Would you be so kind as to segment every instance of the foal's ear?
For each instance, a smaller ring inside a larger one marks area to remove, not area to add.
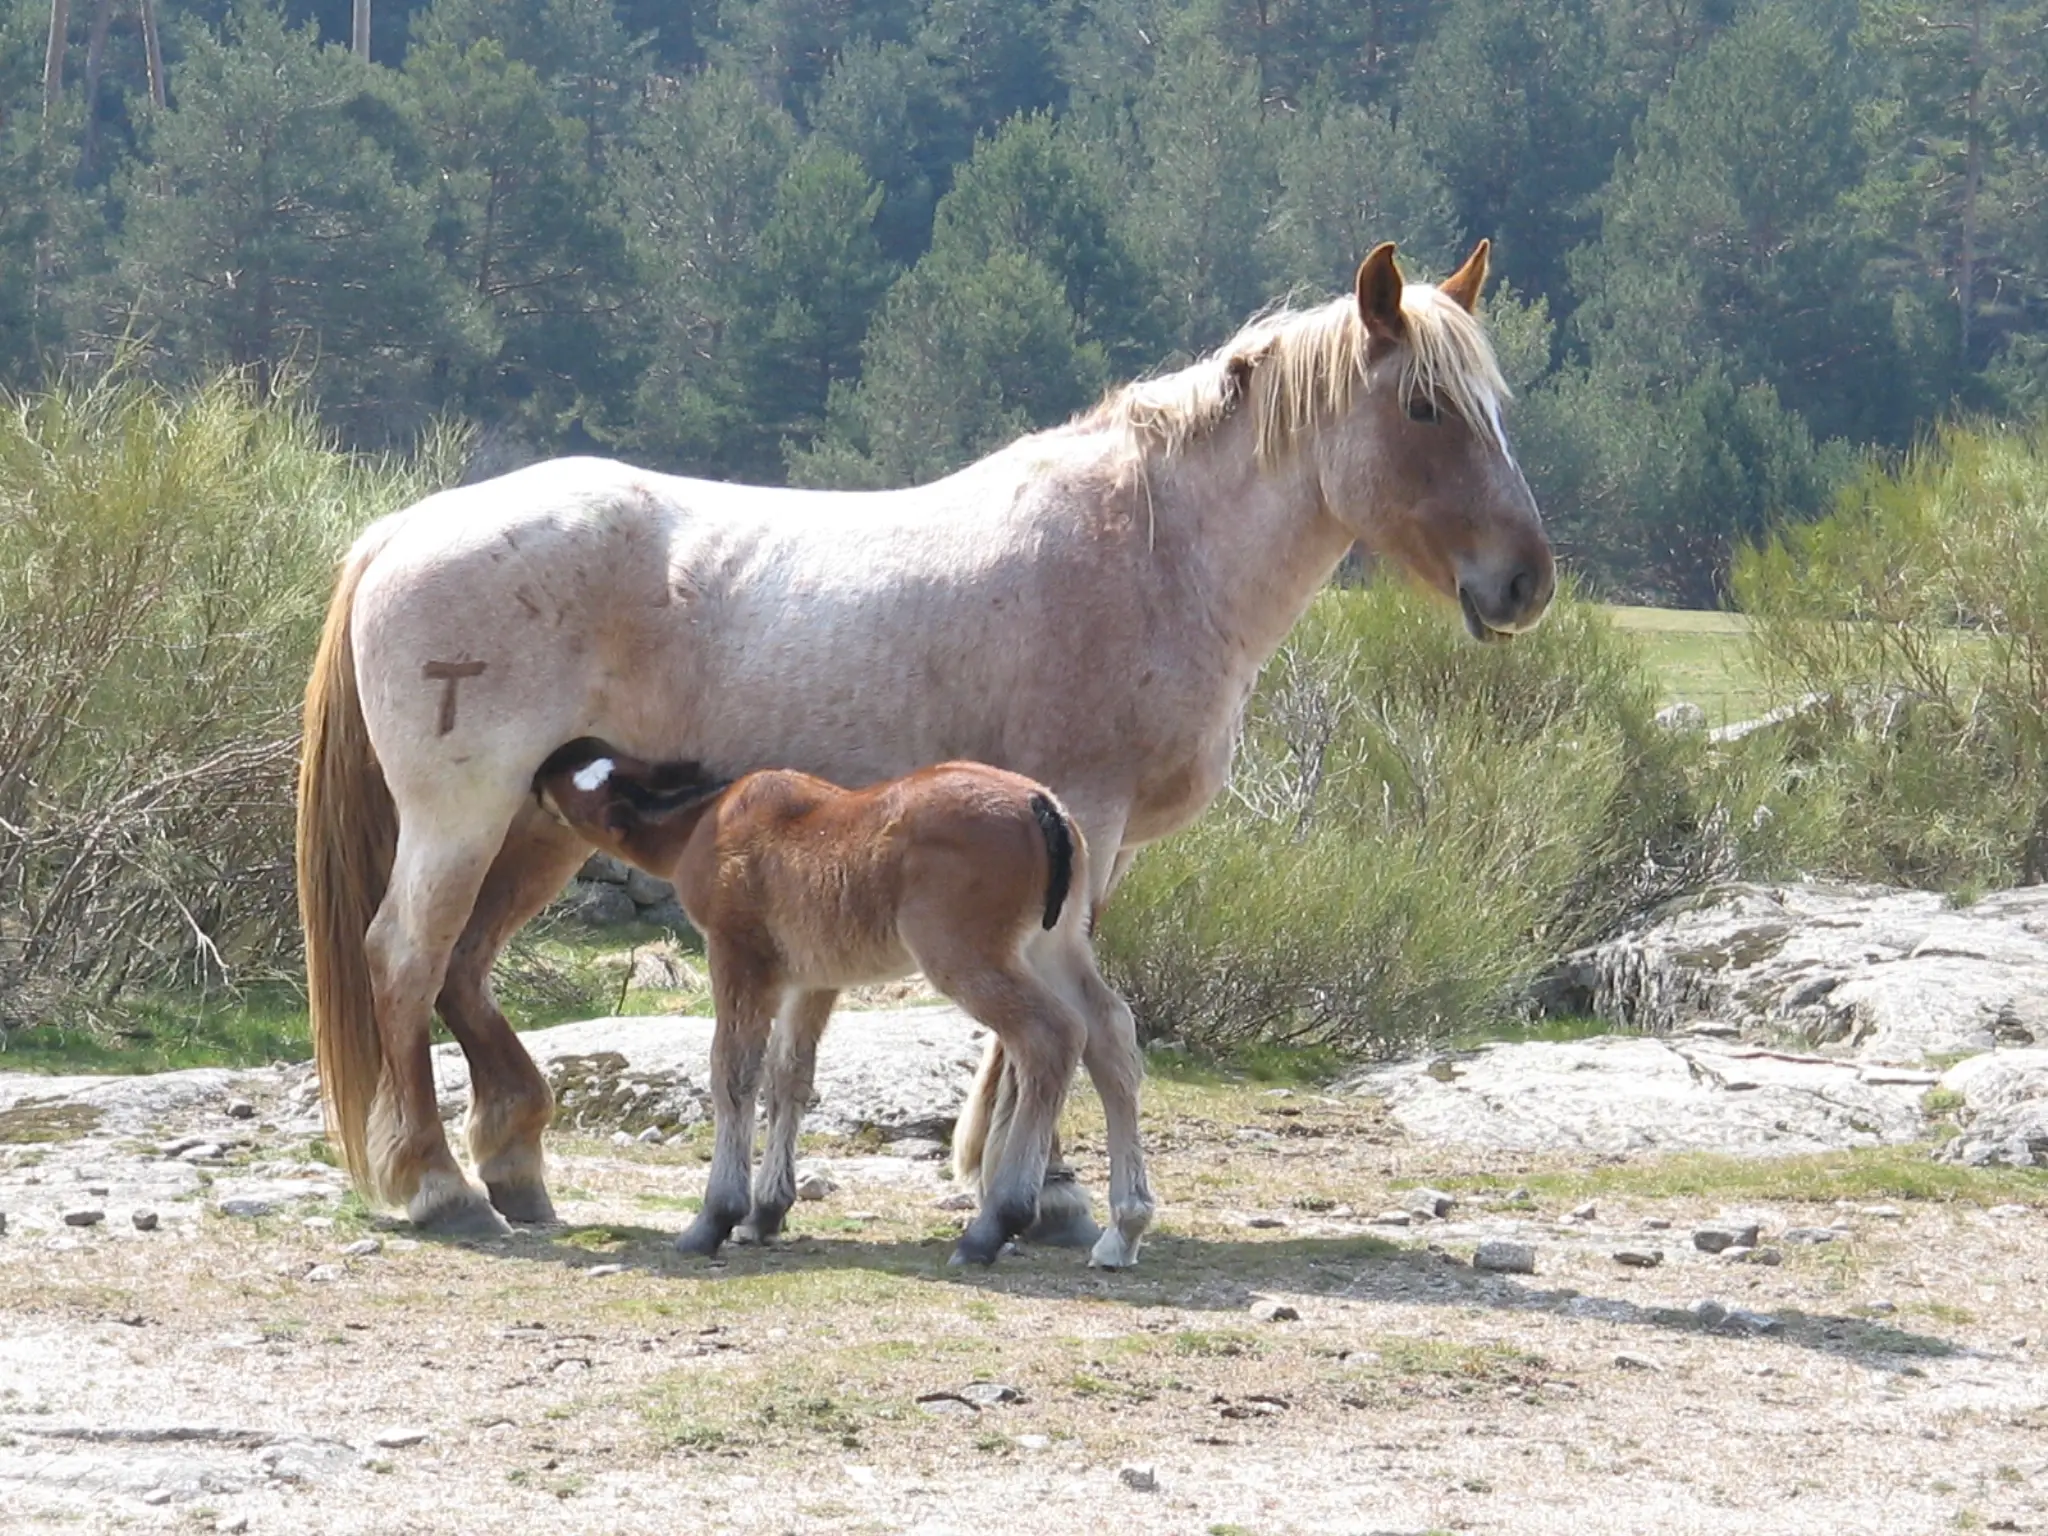
[[[1385,242],[1376,247],[1360,265],[1356,278],[1356,293],[1361,318],[1370,337],[1389,342],[1401,342],[1405,337],[1405,321],[1401,312],[1402,278],[1394,260],[1396,248],[1394,242]]]
[[[1469,313],[1474,311],[1486,279],[1490,249],[1490,240],[1481,238],[1462,266],[1440,285],[1440,290]]]

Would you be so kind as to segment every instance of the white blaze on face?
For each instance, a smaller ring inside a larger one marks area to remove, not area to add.
[[[595,791],[608,781],[614,766],[613,759],[600,758],[587,765],[575,774],[572,781],[577,788],[586,792]]]

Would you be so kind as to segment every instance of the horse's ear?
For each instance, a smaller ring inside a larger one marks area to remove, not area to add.
[[[1462,266],[1440,285],[1440,290],[1469,313],[1474,311],[1486,280],[1490,250],[1490,240],[1481,238]]]
[[[1356,293],[1361,318],[1370,336],[1384,341],[1399,342],[1405,338],[1405,323],[1401,309],[1403,281],[1394,260],[1396,248],[1394,242],[1385,242],[1376,247],[1360,265],[1356,278]]]

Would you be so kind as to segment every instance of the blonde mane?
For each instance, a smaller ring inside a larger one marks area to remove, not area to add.
[[[1219,350],[1178,372],[1122,386],[1074,424],[1083,429],[1122,428],[1139,452],[1171,457],[1218,426],[1242,400],[1253,412],[1256,457],[1262,465],[1282,459],[1304,434],[1340,416],[1350,405],[1354,390],[1366,381],[1367,334],[1354,299],[1346,296],[1311,309],[1279,311],[1253,319]],[[1507,451],[1500,406],[1511,395],[1479,320],[1430,284],[1407,283],[1400,299],[1408,336],[1398,386],[1403,404],[1419,392],[1453,410],[1502,451]]]

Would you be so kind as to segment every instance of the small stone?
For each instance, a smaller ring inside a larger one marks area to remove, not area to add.
[[[213,1529],[220,1536],[241,1536],[249,1530],[249,1518],[245,1515],[221,1516],[216,1522]]]
[[[1155,1471],[1150,1465],[1126,1465],[1119,1471],[1119,1479],[1125,1487],[1138,1492],[1157,1492],[1159,1486]]]
[[[983,1408],[1020,1403],[1025,1400],[1025,1395],[1019,1388],[1007,1383],[987,1381],[968,1383],[960,1389],[958,1396],[977,1407]]]
[[[104,1220],[104,1210],[96,1207],[82,1207],[63,1212],[62,1221],[69,1226],[83,1228],[94,1226]]]
[[[374,1255],[381,1251],[383,1245],[380,1239],[373,1237],[366,1237],[349,1243],[339,1250],[344,1258],[359,1258]]]
[[[1655,1268],[1662,1264],[1664,1256],[1661,1250],[1631,1250],[1625,1249],[1614,1252],[1613,1257],[1615,1261],[1627,1267],[1640,1268]]]
[[[178,1157],[189,1148],[205,1143],[208,1138],[198,1135],[188,1135],[159,1143],[156,1148],[157,1155],[167,1159]]]
[[[301,1218],[300,1225],[305,1229],[318,1232],[331,1231],[335,1225],[335,1220],[331,1217],[315,1215]]]
[[[606,1263],[592,1266],[582,1272],[587,1279],[603,1278],[625,1273],[626,1265],[618,1263]]]
[[[632,1146],[634,1138],[630,1133],[622,1129],[614,1132],[610,1139],[613,1145],[620,1147]]]
[[[822,1200],[836,1192],[839,1186],[833,1179],[821,1172],[811,1171],[801,1176],[796,1183],[795,1193],[798,1200],[811,1201]],[[971,1195],[968,1199],[968,1209],[974,1204]]]
[[[932,1203],[934,1208],[945,1211],[964,1211],[976,1209],[978,1202],[976,1196],[970,1192],[962,1191],[940,1197]],[[800,1184],[799,1189],[800,1198],[802,1193]]]
[[[1873,1218],[1887,1220],[1903,1220],[1904,1212],[1897,1206],[1888,1204],[1875,1204],[1858,1207],[1859,1214]]]
[[[1284,1218],[1271,1215],[1256,1215],[1247,1218],[1244,1223],[1248,1228],[1257,1229],[1271,1229],[1284,1228],[1287,1224]]]
[[[1669,1219],[1660,1217],[1645,1217],[1639,1224],[1641,1230],[1652,1231],[1660,1231],[1669,1230],[1672,1224]]]
[[[1766,1315],[1740,1309],[1732,1309],[1727,1314],[1726,1325],[1751,1333],[1764,1334],[1777,1331],[1780,1325],[1776,1319]]]
[[[379,1433],[373,1437],[372,1445],[385,1449],[404,1449],[424,1443],[429,1437],[428,1430],[413,1428],[394,1428]]]
[[[1535,1249],[1529,1244],[1503,1240],[1494,1240],[1480,1243],[1474,1253],[1473,1264],[1476,1269],[1512,1274],[1533,1274],[1535,1270]]]
[[[190,1164],[195,1164],[219,1161],[223,1156],[223,1149],[220,1144],[213,1142],[201,1142],[187,1147],[176,1155],[178,1160]]]
[[[4,1235],[7,1229],[6,1222],[6,1217],[4,1212],[0,1212],[0,1235]]]
[[[657,1126],[648,1126],[639,1133],[634,1139],[642,1144],[660,1144],[665,1138],[663,1131]]]
[[[322,1284],[338,1282],[346,1277],[346,1270],[343,1266],[334,1264],[317,1264],[308,1269],[303,1278],[308,1283]]]
[[[1771,1247],[1759,1247],[1746,1252],[1745,1258],[1748,1263],[1768,1267],[1777,1267],[1783,1263],[1783,1255],[1779,1249]],[[1731,1249],[1724,1254],[1724,1258],[1732,1257],[1735,1251]]]
[[[1254,1320],[1266,1323],[1276,1323],[1298,1321],[1300,1317],[1298,1309],[1292,1305],[1269,1299],[1262,1299],[1251,1304],[1250,1313]]]
[[[134,1229],[141,1232],[149,1232],[157,1230],[159,1226],[159,1216],[154,1210],[140,1209],[132,1212],[131,1219]]]
[[[1752,1257],[1756,1250],[1753,1246],[1738,1244],[1722,1249],[1719,1255],[1725,1262],[1746,1262]]]
[[[2023,1217],[2029,1214],[2030,1208],[2024,1205],[2007,1203],[1991,1207],[1986,1214],[1995,1219],[2007,1219]]]
[[[244,1099],[235,1099],[226,1106],[226,1113],[229,1118],[240,1120],[253,1119],[257,1112],[256,1107],[251,1101]]]
[[[1387,1210],[1368,1219],[1368,1224],[1397,1227],[1406,1227],[1412,1224],[1414,1218],[1411,1213],[1405,1210]]]
[[[1688,1310],[1695,1320],[1703,1327],[1716,1327],[1728,1317],[1728,1310],[1723,1304],[1711,1299],[1702,1299],[1692,1303]]]
[[[222,1199],[216,1203],[216,1211],[225,1216],[255,1219],[272,1215],[277,1207],[274,1201],[252,1196],[234,1196]]]
[[[1822,1244],[1832,1242],[1842,1235],[1836,1229],[1825,1227],[1793,1227],[1786,1230],[1781,1236],[1781,1241],[1798,1244]]]
[[[1651,1360],[1642,1356],[1624,1352],[1614,1356],[1614,1364],[1618,1369],[1648,1372],[1660,1371],[1661,1367]]]
[[[171,1502],[173,1495],[169,1488],[157,1487],[144,1492],[141,1496],[141,1500],[145,1505],[158,1506],[166,1505]]]
[[[1597,1218],[1597,1202],[1589,1200],[1573,1208],[1569,1213],[1569,1219],[1576,1221],[1591,1222]]]
[[[1873,1316],[1889,1316],[1897,1313],[1898,1309],[1896,1304],[1886,1301],[1879,1301],[1869,1304],[1865,1310]]]
[[[1505,1199],[1510,1203],[1517,1204],[1528,1204],[1533,1202],[1533,1192],[1525,1186],[1519,1186],[1509,1192]]]
[[[886,1143],[881,1149],[882,1154],[917,1161],[942,1161],[948,1154],[949,1149],[945,1143],[931,1138],[919,1137],[903,1137]]]
[[[1760,1230],[1756,1224],[1740,1227],[1709,1226],[1696,1229],[1693,1234],[1693,1242],[1696,1249],[1708,1253],[1719,1253],[1733,1246],[1752,1247],[1756,1245]]]
[[[1428,1218],[1442,1219],[1448,1216],[1457,1203],[1454,1197],[1442,1191],[1426,1187],[1419,1187],[1405,1192],[1403,1202],[1406,1209],[1415,1214]]]
[[[1016,1437],[1016,1444],[1022,1449],[1029,1451],[1041,1451],[1049,1448],[1051,1444],[1050,1437],[1042,1434],[1023,1434]]]
[[[109,1186],[105,1184],[88,1185],[85,1192],[91,1197],[98,1198],[106,1198],[110,1192]]]
[[[975,1416],[979,1411],[977,1407],[959,1394],[945,1391],[920,1394],[914,1401],[926,1412],[938,1416]]]

